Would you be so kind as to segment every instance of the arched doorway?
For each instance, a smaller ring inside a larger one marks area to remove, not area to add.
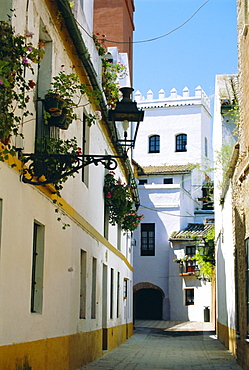
[[[161,291],[157,289],[151,288],[143,288],[145,289],[140,289],[134,293],[134,317],[135,319],[154,320],[162,320],[162,305],[163,295]]]

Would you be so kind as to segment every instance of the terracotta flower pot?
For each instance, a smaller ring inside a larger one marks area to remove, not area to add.
[[[63,107],[62,112],[60,115],[56,116],[51,115],[51,116],[48,120],[48,124],[51,126],[55,126],[65,130],[68,129],[69,126],[71,122],[69,117],[67,117],[67,109]]]
[[[62,113],[62,109],[64,104],[64,100],[61,98],[59,94],[50,93],[45,95],[44,105],[46,110],[47,111],[49,112],[51,116],[56,117],[60,116]]]

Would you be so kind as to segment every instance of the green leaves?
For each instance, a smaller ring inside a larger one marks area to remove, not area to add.
[[[130,188],[131,187],[125,184],[122,184],[120,180],[116,180],[112,171],[110,173],[106,174],[105,179],[104,192],[106,204],[109,206],[110,214],[110,222],[112,225],[119,224],[123,230],[128,231],[134,231],[138,226],[140,222],[144,215],[139,216],[134,208],[133,210],[134,203],[131,196]]]
[[[16,134],[18,130],[18,125],[21,120],[20,112],[16,111],[16,108],[22,109],[22,116],[26,117],[32,113],[26,108],[30,98],[27,94],[27,92],[33,89],[36,84],[32,81],[26,81],[25,76],[26,69],[29,69],[33,74],[34,72],[31,61],[32,62],[38,63],[43,56],[44,52],[42,49],[36,48],[30,43],[26,43],[25,37],[20,35],[15,35],[12,26],[8,23],[0,20],[0,138],[4,139],[12,133]]]

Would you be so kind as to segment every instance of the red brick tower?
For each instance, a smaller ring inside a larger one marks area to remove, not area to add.
[[[106,46],[110,47],[117,46],[120,52],[124,52],[128,53],[130,73],[132,81],[132,71],[133,49],[133,43],[132,45],[133,37],[134,25],[133,21],[134,5],[134,0],[94,0],[94,34],[98,33],[106,35],[106,39],[117,42],[106,42]]]

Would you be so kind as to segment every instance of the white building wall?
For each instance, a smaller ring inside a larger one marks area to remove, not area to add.
[[[6,163],[0,162],[0,199],[3,205],[3,211],[0,217],[1,238],[0,281],[0,294],[2,303],[0,309],[0,347],[8,348],[1,353],[1,363],[8,364],[12,361],[24,363],[26,355],[32,368],[52,368],[54,363],[61,368],[75,361],[82,361],[77,368],[84,364],[86,358],[94,359],[102,354],[102,328],[111,329],[116,335],[112,343],[113,347],[121,343],[132,331],[132,290],[133,274],[131,248],[131,237],[126,233],[121,233],[121,251],[117,247],[117,226],[110,226],[110,236],[108,241],[104,236],[104,201],[103,192],[105,169],[102,165],[89,165],[89,185],[82,182],[81,171],[65,183],[59,200],[62,204],[61,211],[55,212],[57,208],[52,199],[50,186],[34,186],[22,182],[20,161],[14,156],[18,168],[12,168]],[[16,17],[12,17],[16,33],[23,35],[26,30],[35,34],[31,40],[35,46],[38,44],[40,20],[45,26],[43,30],[51,39],[52,59],[47,74],[55,77],[62,68],[67,72],[71,72],[72,56],[61,39],[45,1],[35,0],[30,3],[26,14],[27,3],[23,1],[13,1]],[[31,312],[31,293],[34,221],[44,226],[44,264],[43,287],[43,305],[41,313]],[[114,154],[110,145],[110,138],[106,136],[99,121],[90,128],[89,153],[94,154]],[[24,153],[34,153],[36,116],[35,90],[30,92],[30,110],[35,114],[24,122],[23,129],[24,139]],[[87,263],[86,314],[84,319],[79,317],[80,305],[80,281],[81,277],[80,260],[81,250],[85,251]],[[61,139],[77,138],[78,144],[82,147],[83,126],[81,121],[74,121],[66,131],[59,130]],[[96,318],[91,318],[92,294],[92,258],[97,259],[96,286]],[[86,42],[99,78],[101,62],[92,40]],[[79,19],[84,26],[83,18],[87,19],[92,16],[93,0],[86,2],[76,2],[77,6],[84,4],[84,16],[79,14]],[[78,117],[83,117],[83,112],[94,114],[96,107],[91,105],[84,97],[81,108],[77,109]],[[114,269],[113,318],[110,317],[110,269]],[[117,166],[116,176],[121,178],[122,182],[128,182],[123,167]],[[103,265],[107,267],[106,297],[103,294]],[[34,75],[26,75],[27,79],[31,78],[37,83],[38,66],[34,64]],[[123,285],[124,279],[128,279],[128,297],[124,298]],[[61,222],[57,221],[57,216],[70,226],[63,230]],[[70,344],[70,337],[74,342],[74,358]],[[119,315],[117,315],[117,297],[119,293],[119,301]],[[91,31],[93,21],[89,21],[87,30]],[[120,271],[120,282],[118,287],[117,276]],[[107,313],[104,324],[103,312]],[[14,368],[13,364],[3,367]],[[89,351],[89,343],[91,339],[91,347]]]
[[[215,232],[216,242],[216,257],[217,265],[216,269],[217,277],[217,317],[218,323],[227,328],[235,330],[235,273],[235,260],[234,253],[232,201],[232,189],[230,180],[227,177],[226,184],[223,178],[224,174],[224,168],[221,162],[222,152],[225,146],[231,146],[231,151],[236,142],[237,138],[233,131],[237,128],[234,121],[234,114],[228,111],[223,116],[221,113],[221,105],[222,99],[231,99],[227,86],[231,89],[229,81],[236,76],[222,75],[216,75],[214,115],[213,133],[214,147],[214,161],[215,165],[214,180],[214,190],[215,210],[216,228]],[[229,156],[225,160],[229,163]]]
[[[204,159],[204,134],[207,138],[209,143],[211,142],[210,137],[210,107],[205,94],[201,88],[197,88],[193,97],[186,97],[171,93],[171,97],[160,99],[153,99],[153,93],[147,95],[147,99],[143,98],[138,90],[135,95],[138,108],[145,110],[145,116],[144,121],[140,124],[139,133],[134,151],[134,159],[140,158],[140,165],[144,166],[153,165],[181,164],[186,163],[201,163]],[[187,134],[187,152],[175,152],[175,136],[181,133]],[[160,135],[160,153],[148,153],[148,137],[152,135]],[[198,144],[203,142],[203,145]]]
[[[138,107],[145,111],[144,121],[140,125],[135,148],[133,154],[133,158],[141,167],[152,166],[159,166],[197,164],[189,173],[184,172],[180,173],[150,174],[149,167],[147,173],[139,175],[139,179],[147,179],[147,184],[138,186],[141,203],[140,212],[144,214],[143,223],[155,223],[156,234],[155,256],[141,256],[140,249],[140,226],[134,233],[136,244],[134,251],[134,285],[141,283],[150,283],[162,289],[165,295],[163,302],[163,320],[183,320],[204,321],[203,315],[204,305],[211,306],[211,282],[201,282],[194,277],[189,276],[185,278],[179,276],[179,265],[173,262],[175,255],[169,241],[172,232],[181,230],[187,227],[188,223],[195,222],[195,211],[202,208],[202,203],[197,200],[202,194],[202,186],[204,179],[204,169],[208,162],[209,168],[212,156],[211,145],[210,118],[210,109],[209,100],[202,89],[197,87],[194,96],[190,96],[190,91],[186,87],[180,97],[175,89],[171,90],[169,97],[165,97],[165,91],[160,89],[158,98],[154,98],[153,92],[149,90],[145,99],[137,90],[135,97]],[[182,133],[187,135],[187,152],[175,152],[175,136]],[[160,153],[149,153],[149,137],[153,135],[160,135]],[[195,291],[195,306],[185,306],[185,287],[193,287]],[[198,214],[198,222],[205,222],[208,213]],[[173,178],[173,185],[163,185],[164,178]],[[209,147],[207,158],[205,154],[205,136]],[[180,249],[183,254],[184,249]]]

